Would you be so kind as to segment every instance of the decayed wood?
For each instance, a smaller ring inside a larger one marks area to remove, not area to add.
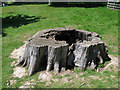
[[[82,44],[78,43],[76,44],[74,53],[75,57],[74,61],[75,65],[79,67],[79,69],[81,69],[82,70],[87,68],[92,69],[96,69],[99,63],[103,64],[105,61],[105,60],[109,60],[110,59],[105,51],[105,46],[103,42],[100,42],[94,43],[91,41],[93,43],[80,43]]]
[[[56,28],[52,29],[48,29],[37,32],[32,38],[27,41],[24,53],[22,57],[20,58],[16,64],[16,66],[18,65],[22,65],[24,68],[25,66],[29,67],[28,70],[28,74],[31,75],[40,70],[42,70],[43,67],[45,69],[50,72],[53,68],[56,73],[60,72],[61,68],[63,68],[67,69],[70,67],[79,66],[77,67],[81,70],[86,69],[96,69],[99,63],[102,63],[102,65],[105,61],[110,59],[107,54],[106,46],[101,40],[98,34],[93,32],[90,32],[82,30],[78,30],[71,28]]]
[[[57,74],[63,66],[64,68],[65,66],[67,54],[68,46],[67,44],[63,46],[54,47],[56,46],[49,46],[48,51],[48,60],[47,67],[47,71],[50,71],[54,65],[54,70]]]

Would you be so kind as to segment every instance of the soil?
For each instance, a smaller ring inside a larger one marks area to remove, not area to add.
[[[21,78],[26,75],[27,75],[26,72],[25,68],[21,67],[17,67],[13,68],[14,72],[13,73],[13,77],[16,77]]]

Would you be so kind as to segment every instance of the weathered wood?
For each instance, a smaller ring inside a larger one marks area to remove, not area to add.
[[[67,44],[63,46],[62,45],[60,46],[55,47],[57,46],[49,46],[48,51],[48,57],[47,70],[48,71],[52,70],[53,65],[54,66],[54,70],[57,74],[59,72],[61,68],[67,66],[65,65],[66,63],[67,52],[68,48],[68,44]]]
[[[52,29],[48,29],[37,32],[32,38],[27,41],[24,53],[22,57],[20,58],[16,64],[16,66],[18,65],[22,65],[23,67],[28,66],[28,74],[31,75],[40,70],[45,69],[48,71],[54,70],[56,73],[60,72],[61,68],[63,68],[67,69],[71,67],[78,66],[78,67],[80,70],[87,69],[96,69],[99,63],[102,63],[102,65],[105,61],[110,59],[107,54],[107,51],[106,46],[101,40],[98,34],[93,32],[90,32],[82,30],[78,30],[71,28],[56,28]]]

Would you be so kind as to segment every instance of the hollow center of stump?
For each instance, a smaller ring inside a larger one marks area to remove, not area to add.
[[[65,44],[69,44],[69,47],[72,43],[76,43],[77,41],[82,42],[85,40],[88,41],[90,41],[92,37],[91,33],[86,32],[82,32],[81,30],[81,33],[79,29],[78,31],[73,29],[68,29],[70,30],[52,30],[44,32],[41,33],[41,32],[37,34],[34,38],[31,39],[30,44],[39,45],[47,45],[56,46],[60,46]]]

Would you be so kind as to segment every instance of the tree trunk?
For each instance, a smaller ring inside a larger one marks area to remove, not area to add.
[[[33,75],[35,72],[46,69],[47,71],[51,71],[53,68],[56,73],[60,72],[61,68],[70,69],[71,67],[78,66],[80,70],[86,69],[88,68],[92,69],[96,69],[99,63],[102,63],[102,65],[105,61],[110,59],[107,54],[106,51],[106,46],[101,40],[98,34],[93,32],[90,32],[82,30],[76,30],[72,28],[55,28],[53,29],[49,29],[40,31],[34,35],[31,39],[27,41],[24,53],[22,57],[20,58],[16,64],[16,66],[18,65],[22,65],[23,67],[28,66],[28,73],[29,75]]]

